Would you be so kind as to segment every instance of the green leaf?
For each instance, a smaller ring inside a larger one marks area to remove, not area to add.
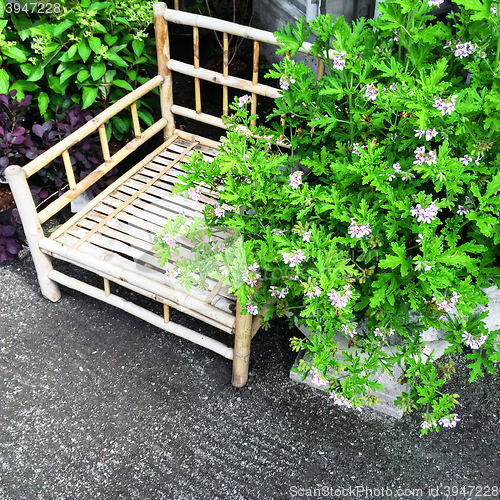
[[[485,194],[483,198],[483,200],[489,198],[495,194],[499,189],[500,191],[500,172],[497,172],[496,174],[488,185],[488,187]]]
[[[44,92],[40,92],[40,93],[38,97],[38,105],[41,116],[45,114],[48,108],[50,100],[48,94]]]
[[[0,94],[8,94],[9,88],[9,76],[6,70],[4,69],[0,69]]]
[[[129,65],[120,57],[117,55],[112,53],[108,53],[108,60],[121,67],[128,68]]]
[[[90,47],[85,41],[86,40],[81,40],[78,45],[78,52],[83,61],[86,62],[87,60],[90,56],[92,51]]]
[[[18,34],[22,41],[26,40],[30,35],[30,29],[32,24],[28,16],[20,15],[16,16],[11,16],[11,20]],[[1,29],[6,26],[0,26]],[[7,21],[4,22],[7,23]]]
[[[44,69],[40,63],[39,63],[32,67],[32,68],[28,76],[28,81],[30,81],[34,82],[39,80],[43,77],[44,73]]]
[[[127,82],[123,80],[117,79],[118,80],[113,80],[113,82],[112,83],[123,89],[133,91],[133,87]]]
[[[101,40],[97,37],[88,37],[88,42],[91,49],[96,54],[98,54],[99,50],[101,47]]]
[[[106,8],[110,5],[109,4],[108,2],[96,2],[91,4],[88,10],[93,11],[101,10]]]
[[[61,84],[64,82],[73,75],[78,72],[84,69],[86,67],[85,66],[81,64],[77,64],[69,67],[64,70],[60,76],[60,80]]]
[[[6,57],[14,59],[17,63],[22,63],[28,60],[25,54],[18,48],[14,46],[6,47],[5,45],[2,49],[3,56]]]
[[[108,46],[112,46],[118,40],[118,36],[113,36],[108,33],[106,33],[105,37],[104,35],[104,40]]]
[[[71,59],[76,53],[78,48],[77,44],[73,44],[69,49],[68,51],[68,55]]]
[[[68,19],[67,19],[61,23],[54,26],[53,30],[52,30],[55,37],[58,37],[66,30],[74,25],[74,22]]]
[[[98,87],[94,87],[86,86],[83,88],[82,99],[83,102],[82,109],[85,109],[92,105],[96,99],[98,91]]]
[[[138,116],[149,126],[150,126],[154,123],[154,119],[152,115],[149,112],[141,110],[138,110]]]
[[[58,94],[62,94],[64,93],[63,88],[61,85],[60,78],[56,76],[52,76],[48,78],[49,88]]]
[[[86,79],[87,80],[90,75],[90,72],[86,69],[80,71],[79,72],[77,76],[77,80],[79,83],[83,83]]]
[[[127,125],[123,119],[117,116],[112,116],[111,120],[115,129],[121,133],[123,134],[124,133],[128,130],[128,126]]]
[[[139,40],[135,39],[137,40],[133,40],[132,45],[133,50],[135,54],[137,57],[141,56],[142,53],[144,48],[144,42],[143,40]]]
[[[106,66],[104,62],[100,61],[99,62],[95,63],[97,62],[92,63],[90,71],[91,75],[94,80],[95,81],[100,80],[105,73],[106,71]]]

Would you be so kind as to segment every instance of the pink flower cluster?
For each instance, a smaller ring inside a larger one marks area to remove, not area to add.
[[[454,50],[454,55],[457,57],[464,58],[468,57],[472,54],[476,47],[475,46],[471,41],[464,43],[457,43]]]
[[[290,174],[289,179],[289,187],[290,187],[295,190],[300,185],[302,181],[301,180],[303,173],[304,172],[298,171],[297,171]]]
[[[196,189],[190,188],[188,190],[188,197],[192,200],[196,202],[198,202],[200,198],[201,194],[201,187],[197,187]]]
[[[282,252],[282,256],[284,263],[289,265],[290,268],[294,267],[298,264],[302,263],[305,259],[306,258],[304,252],[300,249],[295,252],[288,253]]]
[[[270,286],[269,291],[271,292],[271,296],[279,299],[283,299],[287,295],[289,291],[288,287],[287,287],[280,289],[274,286]]]
[[[421,146],[414,150],[416,160],[412,163],[419,165],[426,163],[430,166],[437,163],[436,159],[437,157],[435,152],[430,150],[430,151],[426,153],[425,147]]]
[[[259,270],[259,267],[257,263],[255,263],[251,266],[249,266],[247,270],[243,273],[242,277],[243,281],[249,285],[249,286],[254,287],[257,283],[261,276],[257,271]]]
[[[397,173],[401,173],[401,168],[399,163],[394,163],[392,167],[394,171],[394,173],[389,175],[388,180],[389,181],[391,181],[396,178],[395,174]],[[390,167],[386,167],[387,170]]]
[[[371,83],[366,85],[365,96],[369,102],[372,102],[377,98],[379,90],[378,89],[375,85],[376,85],[376,80]]]
[[[438,426],[437,422],[433,421],[431,422],[425,421],[421,423],[421,428],[424,429],[429,429],[433,427],[438,427]]]
[[[248,303],[246,307],[247,308],[247,312],[252,315],[257,315],[258,313],[258,307],[255,305],[251,305],[253,304]]]
[[[480,335],[477,339],[474,339],[471,334],[466,331],[464,331],[463,335],[462,333],[462,338],[465,344],[475,350],[479,349],[485,342],[486,341],[488,336],[485,334]]]
[[[306,231],[303,235],[303,241],[305,242],[309,242],[310,236],[312,235],[312,231]]]
[[[333,390],[330,395],[330,399],[333,399],[333,403],[340,406],[344,406],[348,408],[352,408],[352,404],[350,402],[346,397],[342,396],[337,396]]]
[[[359,145],[359,143],[354,143],[353,146],[352,153],[357,155],[360,156]],[[365,150],[367,149],[367,147],[366,145],[362,145],[361,148]]]
[[[321,294],[321,288],[318,286],[317,286],[312,290],[308,291],[305,295],[310,299],[311,299],[314,297],[319,297]]]
[[[437,308],[438,310],[442,310],[447,313],[451,312],[452,310],[456,305],[460,296],[455,292],[453,292],[452,297],[448,300],[444,300],[440,302],[438,302],[434,294],[433,298],[436,302]]]
[[[311,378],[311,383],[319,388],[323,388],[325,389],[329,387],[329,382],[321,377],[320,376],[316,368],[312,368],[309,372],[313,374],[312,380]]]
[[[176,246],[176,242],[175,237],[172,236],[170,232],[166,232],[162,237],[163,241],[166,245],[170,247],[174,247]]]
[[[354,218],[351,218],[350,225],[348,231],[351,238],[362,238],[366,236],[368,237],[372,234],[372,230],[369,223],[366,224],[366,226],[358,225],[357,224]]]
[[[438,135],[438,133],[434,127],[433,129],[429,129],[423,130],[416,129],[414,130],[416,138],[420,139],[425,135],[426,142],[431,140]]]
[[[345,59],[346,55],[346,51],[344,49],[343,51],[332,57],[333,68],[338,70],[341,71],[345,68],[346,63]]]
[[[333,289],[329,292],[328,297],[331,302],[331,305],[336,306],[334,307],[342,308],[346,306],[353,293],[350,289],[350,285],[344,285],[343,290],[344,288],[345,294],[341,297],[338,292]]]
[[[280,86],[282,90],[287,90],[289,89],[290,83],[295,83],[295,79],[292,79],[294,78],[288,76],[282,75],[280,78]]]
[[[442,418],[439,420],[439,424],[440,424],[445,428],[452,428],[456,427],[457,422],[461,421],[460,420],[457,414],[452,414]]]
[[[465,215],[469,213],[469,210],[464,207],[465,206],[459,205],[458,206],[457,214],[460,215]]]
[[[216,204],[216,206],[214,212],[215,215],[218,219],[224,216],[225,212],[225,210],[221,207],[220,206],[218,201]]]
[[[391,328],[387,331],[383,329],[379,328],[376,328],[374,332],[374,335],[382,338],[382,341],[385,341],[387,337],[388,336],[392,336],[395,332],[395,330]]]
[[[357,332],[356,329],[357,323],[351,323],[350,326],[349,326],[342,324],[341,327],[342,332],[347,336],[352,339]]]
[[[273,229],[272,231],[271,229],[271,234],[273,234],[283,236],[285,235],[285,230],[283,230]]]
[[[435,103],[434,101],[433,107],[434,107],[442,112],[442,116],[445,116],[446,114],[450,114],[450,116],[453,111],[455,111],[455,102],[458,95],[455,95],[451,96],[449,101],[446,101],[439,97],[435,96],[434,97]]]
[[[167,269],[164,276],[166,280],[171,282],[175,282],[178,275],[178,272],[173,269]]]
[[[434,201],[432,201],[428,208],[422,209],[420,203],[410,209],[410,214],[415,217],[417,217],[417,222],[422,222],[430,224],[436,216],[439,209],[436,205]]]
[[[238,107],[242,107],[248,102],[252,103],[252,99],[250,95],[244,95],[238,99]]]

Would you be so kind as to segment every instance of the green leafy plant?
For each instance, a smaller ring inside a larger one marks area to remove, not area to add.
[[[147,31],[153,20],[152,1],[144,0],[107,1],[83,0],[79,2],[62,1],[56,4],[58,8],[38,10],[29,2],[25,11],[14,12],[12,8],[4,10],[0,26],[0,93],[6,94],[11,90],[17,90],[20,100],[26,91],[33,95],[41,114],[47,119],[52,118],[57,106],[61,107],[66,96],[83,108],[105,108],[148,80],[148,73],[155,73],[157,65],[154,50],[154,38]],[[133,126],[129,114],[123,113],[112,118],[107,130],[108,140],[112,135],[120,141]],[[138,114],[147,125],[153,124],[152,103],[143,98],[138,104]]]
[[[242,300],[248,314],[263,316],[263,322],[284,315],[315,333],[306,339],[292,339],[293,349],[308,348],[313,363],[302,363],[298,371],[314,374],[313,382],[329,391],[334,403],[352,408],[377,403],[378,373],[401,370],[400,381],[410,385],[396,403],[407,411],[417,409],[423,415],[422,433],[455,426],[459,419],[454,411],[458,395],[446,393],[446,383],[453,371],[453,363],[436,364],[433,351],[423,339],[422,332],[431,327],[445,330],[446,354],[464,354],[470,361],[470,381],[495,370],[500,357],[496,332],[488,332],[483,321],[486,313],[474,316],[473,309],[488,302],[484,289],[499,283],[500,202],[499,141],[499,21],[496,3],[459,0],[462,9],[449,24],[437,22],[430,12],[441,0],[389,0],[378,5],[382,13],[377,21],[361,19],[351,25],[325,14],[307,24],[304,19],[275,33],[282,53],[289,51],[293,57],[311,33],[317,36],[309,52],[323,60],[328,70],[319,82],[305,64],[286,59],[269,74],[280,81],[283,96],[276,101],[275,117],[283,117],[284,125],[275,124],[272,132],[261,128],[251,129],[247,95],[232,106],[233,114],[228,120],[229,132],[212,164],[195,155],[178,189],[196,201],[206,190],[217,195],[218,203],[206,207],[204,220],[178,222],[159,231],[156,242],[161,261],[177,260],[167,277],[187,286],[203,286],[208,274],[233,285],[233,290]],[[176,239],[180,234],[198,242],[195,260],[178,258]],[[271,147],[269,138],[284,137],[290,146],[289,154]],[[233,238],[227,245],[216,241],[214,234],[222,225]]]

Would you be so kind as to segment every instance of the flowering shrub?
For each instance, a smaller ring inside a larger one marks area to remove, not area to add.
[[[310,51],[328,67],[319,82],[307,66],[286,59],[269,74],[281,80],[282,98],[277,100],[273,117],[286,117],[272,131],[256,128],[250,135],[249,97],[236,102],[217,157],[211,164],[195,154],[177,191],[201,195],[201,185],[217,194],[222,213],[216,214],[213,204],[206,205],[204,220],[171,220],[158,235],[156,241],[162,265],[179,251],[161,241],[164,233],[197,241],[195,261],[180,257],[176,262],[177,281],[184,286],[205,286],[208,274],[231,285],[251,315],[261,314],[264,324],[275,315],[291,314],[290,320],[315,332],[309,339],[292,339],[294,349],[308,348],[313,357],[312,365],[304,363],[298,368],[305,374],[313,369],[315,383],[330,392],[334,404],[357,408],[377,402],[374,391],[382,387],[376,379],[380,370],[404,369],[399,381],[408,382],[410,390],[396,400],[407,412],[417,408],[422,414],[421,433],[455,426],[460,417],[453,412],[458,397],[442,388],[454,370],[451,361],[440,367],[420,334],[429,327],[446,329],[447,354],[462,353],[470,360],[470,382],[483,375],[484,369],[494,373],[500,354],[495,348],[496,332],[488,332],[482,321],[488,313],[472,314],[474,308],[487,302],[483,289],[498,283],[500,228],[498,221],[500,204],[499,139],[500,126],[499,27],[496,5],[469,0],[457,0],[462,9],[449,25],[436,21],[430,11],[438,2],[414,0],[388,0],[378,5],[382,13],[376,22],[361,20],[350,25],[340,18],[321,16],[307,24],[303,20],[276,33],[281,53],[289,51],[293,57],[313,31],[317,37]],[[270,137],[284,137],[291,147],[288,153],[270,147]],[[222,226],[230,236],[222,249],[213,242]],[[339,351],[337,334],[345,337],[350,349]],[[327,60],[328,51],[333,51],[333,60]]]

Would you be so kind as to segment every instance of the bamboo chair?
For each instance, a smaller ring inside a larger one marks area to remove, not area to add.
[[[181,213],[200,216],[205,204],[216,204],[216,199],[208,192],[204,192],[199,204],[172,194],[173,183],[182,170],[182,164],[193,151],[199,151],[208,159],[215,157],[219,143],[175,128],[175,114],[225,129],[222,118],[202,113],[200,79],[223,85],[223,114],[228,114],[228,87],[244,90],[253,96],[252,113],[256,113],[257,95],[278,98],[279,90],[258,82],[259,43],[277,44],[272,33],[211,18],[168,9],[163,2],[153,4],[159,74],[111,106],[59,143],[23,167],[10,166],[5,171],[21,217],[43,296],[52,301],[59,301],[61,284],[124,310],[162,329],[216,352],[233,361],[232,384],[240,388],[247,382],[251,339],[258,332],[262,316],[241,315],[242,305],[219,284],[212,280],[207,291],[192,289],[188,292],[179,286],[167,283],[152,250],[153,236],[165,223],[166,219]],[[163,130],[164,143],[129,170],[47,238],[40,226],[84,192],[141,145]],[[38,212],[31,194],[27,179],[59,156],[63,158],[69,189],[60,197]],[[76,182],[68,149],[97,129],[99,133],[104,162],[80,182]],[[254,41],[252,82],[228,75],[228,34],[247,38]],[[199,27],[222,32],[224,41],[223,73],[201,69],[199,62]],[[135,138],[111,157],[105,131],[105,122],[128,106],[132,115]],[[168,22],[192,26],[194,36],[193,65],[171,59],[168,38]],[[236,337],[231,347],[171,321],[168,316],[170,306]],[[195,109],[186,108],[173,103],[172,70],[195,78]],[[136,101],[158,86],[162,117],[146,129],[141,128]],[[61,273],[53,268],[51,258],[60,259],[97,274],[103,279],[103,287],[99,288]],[[110,281],[163,304],[165,313],[161,316],[111,293]]]

